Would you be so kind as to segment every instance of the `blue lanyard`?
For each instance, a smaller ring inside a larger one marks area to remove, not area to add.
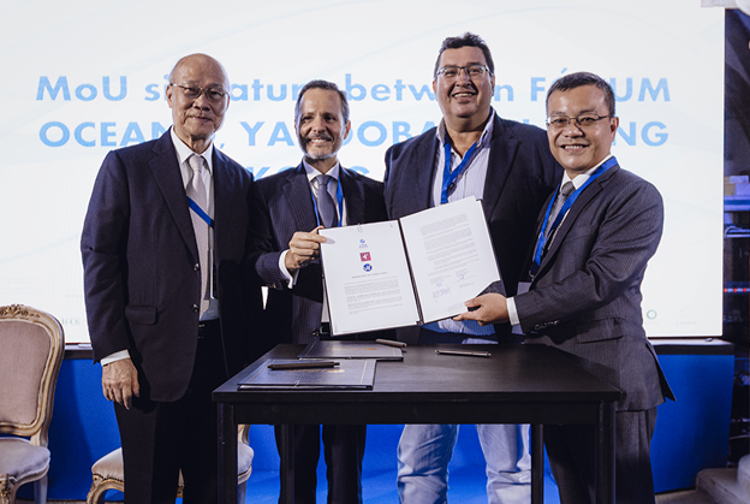
[[[337,227],[342,227],[343,211],[343,193],[339,177],[337,180],[337,185],[336,198],[337,198],[339,218]],[[312,187],[310,187],[310,192],[314,207],[314,211],[316,218],[317,226],[321,226],[320,217],[318,211],[317,205],[317,201],[314,193]],[[322,188],[322,190],[327,190],[327,188]],[[320,186],[318,190],[321,190]]]
[[[209,227],[213,227],[213,220],[200,207],[196,202],[189,197],[187,197],[189,208],[193,210],[198,216],[206,222]]]
[[[577,198],[586,187],[610,168],[617,164],[616,158],[612,157],[604,163],[578,188],[567,198],[550,228],[549,233],[547,233],[547,228],[552,207],[562,185],[562,181],[555,194],[548,204],[545,215],[535,248],[534,259],[531,270],[533,276],[540,266],[542,257],[548,240],[553,234],[562,221],[565,215]]]
[[[456,168],[455,170],[451,171],[452,161],[452,151],[450,143],[446,141],[444,146],[445,150],[445,160],[441,193],[441,204],[445,204],[448,203],[448,191],[455,189],[455,181],[466,169],[470,163],[477,146],[481,139],[480,139],[471,146],[464,156],[461,162]]]

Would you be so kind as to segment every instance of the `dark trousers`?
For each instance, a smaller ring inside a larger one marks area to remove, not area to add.
[[[638,411],[616,411],[616,459],[615,472],[616,484],[615,491],[617,504],[655,504],[653,480],[650,457],[650,442],[654,431],[657,409],[653,408],[648,410]],[[592,504],[595,500],[595,427],[590,425],[544,425],[544,440],[552,471],[559,489],[561,504]]]
[[[294,488],[295,504],[315,504],[317,480],[316,472],[320,453],[321,427],[325,461],[327,468],[328,492],[327,504],[353,504],[362,503],[362,486],[361,479],[363,458],[365,449],[366,425],[294,425],[293,429],[294,433]],[[280,456],[282,454],[280,426],[275,426],[275,433]],[[279,502],[286,502],[282,484],[282,494]]]
[[[199,340],[196,361],[189,389],[180,400],[167,403],[135,398],[130,411],[120,404],[115,405],[122,446],[125,482],[125,504],[151,504],[174,503],[178,486],[178,477],[180,468],[185,482],[183,504],[203,504],[216,502],[218,495],[218,434],[216,405],[211,401],[211,392],[226,380],[218,324],[215,322],[216,330]]]

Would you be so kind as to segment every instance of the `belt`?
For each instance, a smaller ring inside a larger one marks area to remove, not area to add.
[[[219,319],[208,320],[199,322],[198,327],[198,339],[218,337],[220,334],[220,324]]]

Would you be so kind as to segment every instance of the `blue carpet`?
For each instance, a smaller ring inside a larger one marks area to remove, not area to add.
[[[370,425],[368,429],[363,474],[363,498],[365,504],[391,504],[398,503],[396,483],[396,449],[402,426],[390,425]],[[469,425],[461,427],[457,444],[450,467],[448,500],[453,503],[470,504],[487,504],[485,484],[484,461],[475,428]],[[250,430],[250,444],[255,451],[253,474],[248,482],[246,504],[274,504],[278,503],[279,481],[279,459],[275,444],[272,426],[254,425]],[[546,465],[545,470],[545,504],[560,504],[556,486]],[[326,503],[327,489],[324,463],[321,459],[318,469],[317,502]]]

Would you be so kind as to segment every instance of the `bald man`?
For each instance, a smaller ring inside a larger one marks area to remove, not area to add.
[[[95,362],[103,364],[102,385],[104,394],[114,405],[122,442],[126,504],[174,503],[180,469],[184,477],[184,504],[217,501],[217,441],[216,412],[210,392],[259,355],[252,349],[252,329],[262,311],[259,283],[246,263],[253,175],[212,146],[212,136],[221,126],[230,101],[227,73],[219,62],[205,54],[193,54],[180,59],[171,72],[166,94],[174,125],[157,140],[108,152],[97,176],[84,225],[81,244],[83,260],[87,315]]]

